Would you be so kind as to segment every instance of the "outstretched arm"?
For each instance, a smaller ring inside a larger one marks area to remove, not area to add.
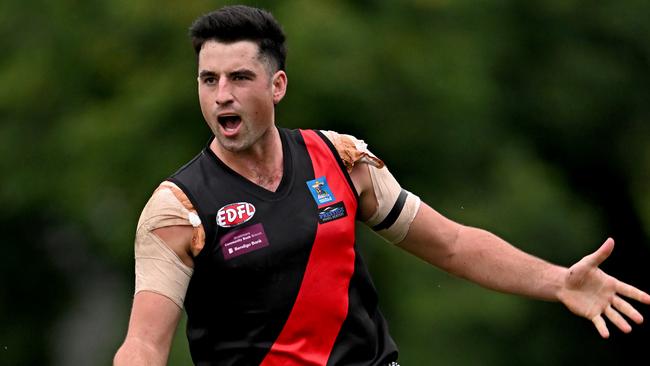
[[[488,231],[459,224],[443,216],[422,202],[403,239],[397,245],[424,260],[448,272],[494,290],[552,301],[560,301],[572,312],[592,321],[603,339],[610,335],[605,322],[605,317],[625,333],[632,330],[625,316],[636,323],[642,323],[643,317],[625,298],[629,298],[650,305],[650,295],[603,272],[597,267],[612,253],[614,241],[609,239],[595,252],[585,257],[569,268],[555,265],[520,250]],[[359,194],[359,211],[361,220],[365,221],[379,211],[375,186],[368,164],[351,164],[350,175]],[[394,178],[382,182],[397,191],[401,189]],[[377,193],[383,195],[381,188]],[[384,194],[383,203],[387,202]]]
[[[650,295],[618,280],[597,268],[612,253],[614,242],[609,238],[596,252],[585,257],[570,268],[563,267],[552,264],[519,250],[494,234],[481,229],[464,226],[446,218],[423,203],[406,236],[399,246],[426,261],[453,274],[494,290],[553,301],[560,301],[575,314],[591,320],[602,337],[607,338],[609,335],[604,316],[625,333],[631,331],[631,327],[622,314],[637,323],[641,323],[643,319],[640,313],[622,297],[626,297],[650,305]]]

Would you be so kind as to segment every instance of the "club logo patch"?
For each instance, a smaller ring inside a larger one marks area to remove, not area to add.
[[[254,216],[256,209],[252,204],[245,202],[240,202],[227,205],[218,210],[216,217],[217,224],[222,227],[233,227],[244,223],[250,220]]]
[[[325,176],[308,181],[306,183],[312,195],[319,206],[334,201],[335,197],[329,187]]]
[[[328,222],[342,218],[348,216],[343,202],[342,201],[319,209],[318,211],[319,219],[319,223],[323,224]]]

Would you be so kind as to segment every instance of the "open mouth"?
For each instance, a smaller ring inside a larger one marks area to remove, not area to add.
[[[225,115],[221,115],[217,117],[218,122],[226,132],[235,132],[240,125],[242,121],[240,115],[230,114]]]

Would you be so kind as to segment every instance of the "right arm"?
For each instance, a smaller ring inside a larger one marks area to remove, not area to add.
[[[189,268],[193,267],[192,253],[190,249],[195,229],[189,225],[174,225],[157,228],[148,233],[144,230],[139,231],[136,240],[136,247],[142,248],[146,244],[150,247],[156,243],[165,247],[165,252],[155,248],[154,252],[136,249],[136,261],[145,259],[167,266],[161,267],[142,265],[139,271],[136,264],[136,278],[139,272],[147,278],[140,289],[134,297],[126,339],[115,355],[114,360],[114,366],[130,365],[135,366],[166,365],[173,337],[181,316],[182,297],[184,297],[185,289],[170,291],[169,287],[151,283],[152,273],[157,274],[157,278],[165,283],[169,282],[169,276],[159,276],[164,273],[168,275],[175,270],[177,278],[184,276],[178,273],[177,268],[181,263]],[[180,263],[171,266],[167,265],[166,258],[157,254],[167,252],[174,253]],[[159,270],[164,272],[154,272]],[[177,293],[182,290],[182,294]]]

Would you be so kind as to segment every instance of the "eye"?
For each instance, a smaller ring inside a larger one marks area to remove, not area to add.
[[[238,71],[232,72],[230,75],[230,80],[237,82],[246,81],[250,81],[255,79],[255,75],[252,71],[246,70],[240,70]]]
[[[234,75],[232,78],[233,81],[236,81],[249,80],[250,78],[244,75]]]
[[[207,85],[212,85],[216,84],[217,81],[215,77],[207,77],[203,78],[203,83]]]

